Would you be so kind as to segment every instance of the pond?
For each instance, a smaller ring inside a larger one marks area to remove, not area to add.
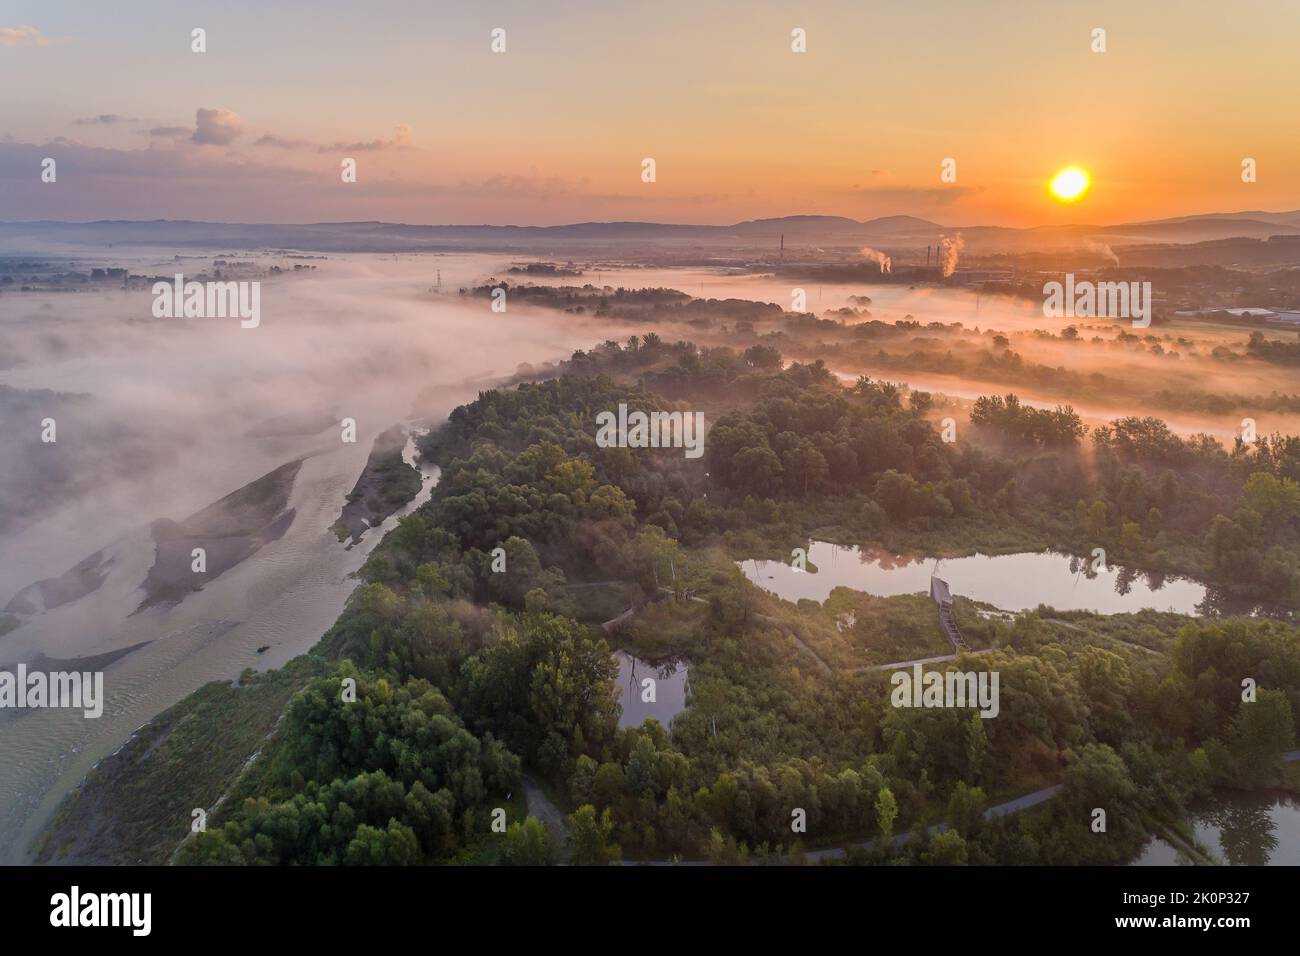
[[[1089,575],[1087,560],[1052,552],[970,556],[952,559],[911,558],[814,541],[808,551],[808,571],[798,571],[785,561],[749,560],[736,563],[753,583],[793,603],[801,599],[824,602],[835,587],[846,587],[877,596],[928,593],[932,573],[947,581],[953,594],[981,601],[1008,611],[1028,610],[1043,604],[1059,610],[1083,610],[1106,614],[1152,609],[1193,615],[1206,596],[1206,587],[1186,579],[1138,575],[1113,566]]]
[[[1200,845],[1224,863],[1230,865],[1300,865],[1300,800],[1286,793],[1270,791],[1221,792],[1211,803],[1192,810],[1188,820]],[[1164,839],[1154,836],[1132,865],[1174,865],[1180,862],[1181,853]]]
[[[617,651],[614,655],[618,665],[618,684],[620,709],[619,728],[639,727],[646,718],[655,718],[667,729],[676,715],[685,709],[689,665],[683,660],[669,661],[655,665],[622,651]],[[647,677],[654,680],[654,701],[643,701],[643,682]]]

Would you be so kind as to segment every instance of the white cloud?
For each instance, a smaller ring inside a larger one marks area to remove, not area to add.
[[[368,141],[361,141],[349,143],[337,142],[329,146],[320,146],[318,152],[337,152],[378,151],[396,149],[409,149],[412,129],[408,123],[400,123],[395,128],[394,137],[390,139],[379,138]]]
[[[243,121],[239,115],[229,110],[199,108],[196,113],[196,127],[192,137],[195,143],[210,145],[228,145],[242,133]]]
[[[39,47],[47,45],[49,41],[41,32],[34,27],[26,25],[11,27],[0,27],[0,46],[16,47],[21,46],[30,46]]]

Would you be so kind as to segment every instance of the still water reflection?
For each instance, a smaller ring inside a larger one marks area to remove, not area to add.
[[[670,661],[654,665],[621,651],[613,654],[618,664],[619,702],[622,708],[619,720],[619,728],[638,727],[646,718],[655,718],[667,729],[670,725],[672,718],[685,709],[688,674],[688,664],[683,660]],[[642,683],[647,677],[654,680],[654,701],[645,701],[646,691]]]
[[[1225,864],[1237,866],[1262,865],[1300,865],[1300,801],[1288,794],[1273,792],[1226,792],[1220,794],[1212,803],[1193,811],[1188,821],[1195,831],[1197,842]],[[1163,839],[1156,837],[1145,848],[1133,865],[1172,865],[1180,862],[1180,851]]]
[[[737,564],[753,583],[793,603],[803,598],[824,603],[834,588],[842,586],[878,596],[929,592],[931,575],[936,573],[949,583],[952,593],[984,602],[1009,611],[1029,610],[1042,604],[1061,610],[1084,610],[1107,614],[1152,609],[1194,615],[1207,594],[1203,585],[1184,579],[1137,574],[1115,567],[1091,573],[1088,561],[1053,552],[969,556],[955,559],[906,558],[813,540],[808,552],[809,571],[800,572],[784,562],[746,560]]]

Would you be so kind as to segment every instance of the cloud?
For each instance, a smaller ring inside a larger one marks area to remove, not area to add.
[[[193,142],[205,145],[229,145],[242,133],[243,121],[238,114],[228,110],[199,108],[196,113],[196,127],[192,136]]]
[[[584,193],[588,186],[588,179],[584,177],[574,182],[555,176],[542,177],[534,168],[527,176],[515,174],[498,174],[487,177],[477,182],[462,180],[459,187],[462,191],[545,199]]]
[[[188,138],[182,141],[188,148],[175,149],[168,140],[153,139],[137,150],[88,146],[60,138],[37,144],[0,142],[0,195],[5,196],[3,219],[43,218],[77,220],[100,218],[152,219],[159,218],[262,219],[274,207],[273,197],[293,197],[292,207],[296,216],[306,216],[319,201],[319,186],[300,169],[240,161],[233,150],[189,145]],[[43,157],[56,157],[59,165],[59,189],[42,184],[32,170],[38,170]]]
[[[311,148],[313,144],[305,140],[280,137],[272,134],[265,134],[254,141],[253,146],[258,147],[273,147],[283,149]]]
[[[378,138],[367,141],[357,141],[349,142],[339,141],[324,145],[300,138],[284,137],[271,133],[264,133],[251,144],[255,147],[266,147],[285,150],[313,150],[319,153],[349,153],[412,149],[410,142],[412,129],[409,124],[404,123],[396,125],[393,138]]]
[[[75,125],[112,125],[123,122],[135,122],[134,118],[124,116],[117,114],[98,114],[100,115],[90,117],[80,118],[74,121]]]
[[[30,25],[22,25],[13,27],[0,27],[0,46],[16,47],[21,46],[41,47],[47,45],[49,41],[40,31]]]
[[[396,126],[394,137],[386,140],[381,138],[363,142],[343,143],[339,142],[328,146],[319,147],[319,152],[352,152],[400,149],[408,149],[412,130],[410,124],[402,123]]]
[[[300,154],[286,150],[239,148],[262,135],[243,125],[243,139],[221,149],[192,143],[189,129],[159,127],[164,136],[136,139],[137,148],[91,146],[62,138],[38,143],[0,141],[0,195],[5,196],[2,219],[205,219],[228,222],[302,222],[379,219],[410,221],[539,223],[597,218],[626,218],[625,213],[641,209],[661,215],[662,198],[635,189],[626,194],[602,194],[586,177],[561,177],[544,170],[497,172],[486,168],[477,175],[452,175],[435,162],[419,168],[383,169],[380,160],[397,160],[397,154],[370,153],[367,175],[356,186],[338,190],[338,159],[307,150]],[[745,208],[762,198],[751,191],[741,195],[673,195],[678,208],[708,210],[721,201]],[[53,190],[36,175],[43,157],[58,157],[60,176],[59,189]]]
[[[176,138],[185,136],[191,133],[189,127],[177,126],[160,126],[141,131],[152,137],[169,138]]]

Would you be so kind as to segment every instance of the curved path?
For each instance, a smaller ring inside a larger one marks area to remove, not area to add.
[[[564,814],[546,795],[539,784],[532,777],[524,776],[523,783],[527,813],[540,821],[550,833],[558,848],[563,848],[568,835],[568,824]]]

